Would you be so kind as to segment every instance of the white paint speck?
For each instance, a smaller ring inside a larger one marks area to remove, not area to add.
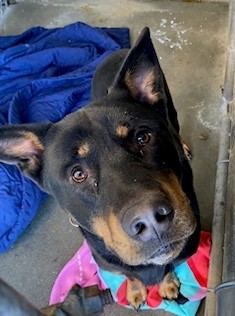
[[[155,34],[156,39],[162,44],[173,49],[178,49],[182,50],[183,47],[188,45],[192,45],[192,43],[187,40],[186,36],[188,31],[192,29],[191,27],[187,29],[183,27],[185,21],[181,21],[177,22],[175,17],[170,17],[172,18],[168,21],[166,18],[162,18],[159,27],[154,31],[153,29],[153,34]]]

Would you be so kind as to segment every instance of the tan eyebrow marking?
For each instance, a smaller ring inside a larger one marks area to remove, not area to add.
[[[78,149],[78,155],[82,158],[86,157],[89,153],[90,151],[90,147],[88,143],[86,142],[82,144]]]
[[[123,138],[127,137],[128,133],[128,127],[123,125],[119,125],[118,127],[117,125],[116,131],[117,135],[122,138]]]

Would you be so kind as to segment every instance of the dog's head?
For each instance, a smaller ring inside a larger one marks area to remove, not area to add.
[[[1,127],[0,132],[0,160],[9,163],[17,164],[22,171],[46,191],[53,195],[63,209],[72,215],[83,229],[102,239],[108,249],[124,262],[130,265],[149,264],[147,263],[165,264],[177,257],[184,247],[189,237],[195,230],[196,222],[190,201],[182,184],[185,174],[185,166],[186,162],[177,129],[173,122],[173,106],[169,91],[159,64],[147,29],[145,28],[134,48],[129,52],[106,96],[94,101],[88,106],[68,116],[58,123],[33,124]],[[192,175],[186,175],[190,183]]]

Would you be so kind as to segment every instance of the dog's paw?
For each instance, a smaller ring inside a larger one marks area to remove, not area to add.
[[[174,272],[169,272],[164,278],[162,282],[159,285],[158,289],[158,293],[160,296],[162,298],[170,300],[177,299],[177,298],[179,294],[180,283]]]
[[[147,296],[147,292],[146,288],[142,282],[136,279],[127,279],[127,284],[126,297],[129,304],[137,311],[139,310],[141,306],[145,303]]]

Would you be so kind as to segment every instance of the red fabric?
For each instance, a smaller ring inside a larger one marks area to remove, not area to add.
[[[151,286],[147,287],[148,294],[147,297],[147,305],[152,308],[156,308],[162,303],[163,299],[159,296],[158,291],[158,285],[154,285],[156,286]]]
[[[127,281],[124,281],[119,288],[117,294],[117,298],[118,304],[122,305],[123,306],[127,306],[129,304],[126,298],[126,297]]]
[[[211,245],[211,233],[202,231],[200,236],[200,240],[197,252],[187,260],[187,262],[195,277],[199,283],[202,287],[206,287],[207,286],[208,274],[210,255]]]
[[[156,308],[161,304],[162,300],[158,293],[158,286],[156,285],[154,286],[148,286],[147,289],[147,300],[146,302],[148,306],[152,308]],[[119,288],[117,294],[117,300],[118,304],[124,306],[128,306],[129,304],[126,298],[127,281],[124,281]]]

